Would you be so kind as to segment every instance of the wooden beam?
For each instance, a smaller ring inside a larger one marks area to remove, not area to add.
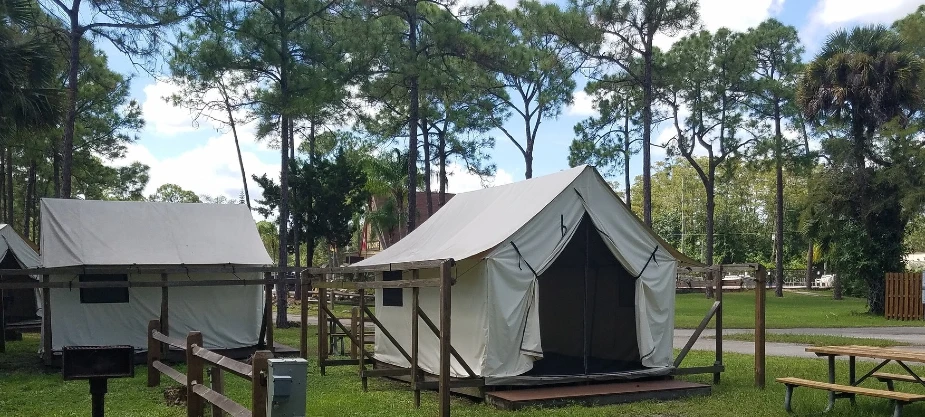
[[[179,349],[184,349],[187,343],[181,339],[175,338],[170,337],[161,333],[159,329],[155,329],[156,331],[150,333],[151,338],[158,341]]]
[[[218,409],[223,410],[236,417],[250,417],[254,415],[244,407],[225,396],[201,384],[196,384],[192,386],[192,391],[198,396],[213,405],[212,410]],[[217,415],[213,411],[213,416]]]
[[[410,355],[407,352],[393,336],[383,325],[371,311],[367,308],[365,308],[365,312],[368,316],[371,321],[378,327],[380,331],[396,348],[402,355],[409,363],[412,359]]]
[[[301,301],[300,308],[300,356],[304,359],[308,360],[308,298],[310,279],[311,275],[305,270],[300,276],[301,280],[300,289],[301,292],[300,297]]]
[[[169,312],[168,287],[161,287],[160,321],[161,327],[159,330],[162,333],[169,336],[170,333],[169,328]],[[168,282],[168,274],[161,274],[161,282]],[[163,352],[168,352],[169,350],[165,345],[163,348]]]
[[[6,319],[5,314],[4,295],[4,291],[0,288],[0,353],[6,353]]]
[[[152,288],[175,287],[201,287],[224,286],[246,286],[274,284],[280,280],[241,279],[243,280],[229,279],[222,279],[220,280],[181,280],[162,282],[164,281],[108,281],[86,282],[59,281],[46,283],[42,282],[14,282],[0,283],[0,289],[33,289],[42,288],[65,289],[96,288]]]
[[[327,328],[327,323],[325,311],[321,306],[324,306],[326,302],[327,288],[317,288],[318,309],[317,312],[317,344],[318,360],[320,373],[323,377],[326,371],[324,362],[327,358],[327,336],[326,332]]]
[[[209,375],[211,390],[223,397],[228,398],[224,396],[224,380],[222,367],[211,367],[210,370]],[[211,413],[211,417],[223,417],[225,410],[218,404],[212,402]],[[250,411],[245,408],[244,409],[249,415]],[[232,415],[236,416],[241,414],[232,413]]]
[[[718,372],[723,372],[725,369],[724,365],[722,366],[717,366],[712,366],[697,367],[683,368],[677,368],[672,371],[672,375],[680,375],[703,374],[710,374]]]
[[[715,301],[714,303],[693,333],[686,344],[679,353],[673,364],[675,368],[679,367],[682,362],[702,333],[713,317],[719,309],[721,304],[719,301]]]
[[[274,344],[274,332],[273,309],[274,304],[273,295],[273,290],[274,284],[270,283],[265,284],[265,311],[264,311],[266,323],[266,329],[265,333],[266,339],[266,350],[273,352],[275,347]],[[269,282],[272,281],[272,276],[270,272],[264,272],[264,281]]]
[[[51,311],[51,303],[50,290],[46,287],[42,292],[42,303],[43,307],[42,326],[43,352],[43,358],[46,366],[51,366],[53,357],[52,346],[53,334],[52,334]],[[43,284],[50,284],[50,276],[46,274],[42,279]]]
[[[204,403],[202,399],[193,389],[195,385],[204,383],[204,364],[202,360],[195,356],[193,348],[203,344],[203,338],[201,332],[193,331],[188,334],[186,346],[187,380],[187,417],[203,417],[204,407]]]
[[[422,309],[419,309],[418,315],[425,323],[439,340],[441,336],[441,331],[433,322]],[[450,351],[451,355],[455,358],[466,371],[468,375],[472,378],[478,377],[452,345],[451,344]]]
[[[76,266],[44,268],[9,269],[0,269],[0,276],[45,275],[109,274],[146,274],[150,275],[169,274],[186,274],[203,273],[207,274],[220,273],[234,274],[271,272],[278,273],[301,272],[307,268],[265,266],[221,264],[217,265],[110,265]]]
[[[157,375],[159,381],[159,373],[162,373],[168,377],[172,380],[182,385],[187,386],[187,379],[186,375],[181,372],[174,369],[168,365],[160,361],[155,361],[151,364],[154,369],[153,373]]]
[[[440,267],[445,260],[429,260],[427,261],[417,261],[365,266],[329,267],[331,268],[306,268],[306,270],[315,275],[324,274],[334,274],[353,273],[410,270],[431,269]]]
[[[251,379],[253,375],[253,367],[243,363],[198,346],[193,348],[192,354],[201,359],[215,366],[230,372],[245,379]]]
[[[755,386],[763,390],[766,385],[765,364],[766,364],[765,358],[766,348],[765,344],[766,328],[766,316],[765,312],[766,304],[766,270],[762,265],[758,265],[755,273],[756,277],[755,324]]]
[[[263,379],[268,371],[268,360],[274,356],[271,351],[258,351],[254,353],[253,362],[253,377],[251,381],[253,417],[267,417],[267,408],[268,404],[267,391],[267,385]]]
[[[448,260],[441,264],[440,269],[441,280],[439,304],[440,312],[440,325],[441,335],[439,343],[439,373],[438,377],[439,391],[439,417],[450,417],[450,374],[451,370],[450,365],[451,329],[451,308],[452,274],[451,272],[452,260]]]
[[[714,366],[723,366],[723,318],[722,314],[723,310],[722,306],[723,298],[723,265],[719,265],[717,269],[713,271],[714,277],[714,296],[718,307],[716,311],[715,326],[715,359]],[[716,385],[720,383],[721,379],[721,372],[715,372],[713,375],[713,384]]]
[[[411,354],[412,360],[410,361],[411,369],[411,384],[413,391],[413,402],[416,409],[420,408],[421,392],[418,386],[418,378],[420,375],[418,367],[419,363],[419,308],[419,288],[415,286],[412,290],[411,334],[412,341],[411,350]],[[413,273],[416,280],[418,271],[416,269]]]
[[[155,367],[155,363],[161,359],[161,344],[152,336],[160,328],[160,324],[158,320],[153,320],[149,322],[147,336],[147,345],[148,349],[147,356],[147,387],[155,387],[159,385],[160,381],[160,374]]]
[[[363,343],[359,345],[360,353],[358,360],[359,369],[361,378],[362,386],[364,392],[368,391],[368,379],[365,373],[366,369],[365,360],[366,353],[367,351],[365,345],[365,323],[366,297],[366,289],[358,289],[359,301],[359,322],[358,326],[361,330],[363,334]]]
[[[357,289],[372,289],[395,288],[432,287],[439,287],[442,282],[438,279],[413,279],[411,280],[379,281],[353,282],[351,281],[339,281],[325,282],[317,280],[311,283],[316,288]]]

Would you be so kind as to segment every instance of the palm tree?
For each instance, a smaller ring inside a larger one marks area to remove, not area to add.
[[[367,189],[374,198],[378,197],[383,201],[382,205],[375,211],[367,213],[367,221],[376,229],[384,248],[394,243],[388,239],[398,228],[396,237],[400,238],[402,234],[401,226],[404,222],[406,214],[404,207],[407,191],[407,174],[408,154],[396,148],[391,152],[369,159],[366,165],[367,177]]]
[[[35,30],[39,12],[34,2],[30,0],[0,0],[0,125],[8,132],[0,134],[4,136],[16,128],[47,126],[55,124],[59,118],[58,97],[59,89],[53,88],[57,77],[53,46],[44,35]]]
[[[881,25],[854,28],[850,31],[840,30],[829,37],[818,55],[807,66],[798,86],[797,102],[810,122],[830,121],[847,126],[850,130],[853,162],[858,170],[864,171],[874,132],[885,123],[898,117],[903,119],[908,109],[917,108],[922,99],[918,84],[923,74],[923,64],[920,58],[905,49],[901,37]]]
[[[889,176],[890,162],[877,155],[884,135],[877,135],[889,121],[903,127],[907,124],[909,116],[921,108],[922,96],[919,86],[925,72],[921,58],[907,51],[901,37],[882,26],[867,26],[834,33],[829,37],[819,54],[807,66],[799,82],[796,96],[798,105],[808,120],[836,134],[822,142],[823,149],[830,157],[826,172],[817,179],[816,191],[811,193],[816,201],[810,233],[826,247],[829,258],[844,264],[838,276],[852,276],[866,280],[869,309],[876,314],[882,314],[884,307],[884,273],[901,268],[902,250],[901,243],[906,222],[900,189]],[[841,284],[836,281],[835,297],[839,299]]]

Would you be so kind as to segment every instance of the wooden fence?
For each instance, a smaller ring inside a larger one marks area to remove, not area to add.
[[[925,319],[925,305],[923,305],[922,291],[923,277],[923,273],[886,273],[886,280],[885,303],[885,315],[887,319],[904,320],[920,320]]]
[[[160,320],[151,320],[148,329],[148,387],[154,387],[160,385],[160,374],[164,375],[186,387],[188,417],[203,417],[206,403],[211,404],[211,417],[222,417],[224,412],[235,417],[267,417],[267,390],[265,374],[268,368],[268,361],[273,355],[268,351],[256,351],[251,365],[236,361],[202,347],[203,339],[200,332],[190,332],[185,340],[173,338],[160,333]],[[224,380],[223,375],[225,371],[251,381],[253,412],[224,395]],[[187,374],[180,372],[161,361],[169,346],[186,352]],[[204,385],[204,372],[207,365],[211,366],[210,375],[210,386]]]

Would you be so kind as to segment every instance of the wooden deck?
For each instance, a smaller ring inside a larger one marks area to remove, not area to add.
[[[577,385],[521,389],[487,392],[486,399],[488,403],[505,410],[517,410],[526,407],[557,407],[576,404],[587,405],[605,405],[650,400],[671,400],[694,396],[705,396],[711,394],[711,386],[675,380],[658,380],[654,381],[638,381],[585,385]]]

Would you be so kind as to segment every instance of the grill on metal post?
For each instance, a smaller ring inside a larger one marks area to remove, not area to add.
[[[121,345],[119,346],[65,346],[62,351],[62,373],[64,380],[89,380],[92,403],[92,417],[104,417],[104,397],[107,392],[107,382],[109,378],[134,377],[134,347]]]

